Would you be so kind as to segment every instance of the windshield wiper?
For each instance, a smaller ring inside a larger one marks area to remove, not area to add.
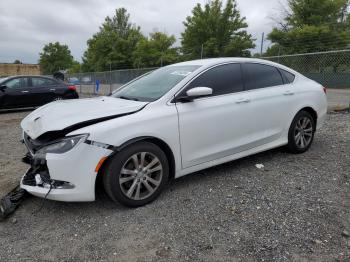
[[[125,99],[126,100],[139,101],[139,99],[135,98],[128,97],[124,96],[120,96],[117,98]]]

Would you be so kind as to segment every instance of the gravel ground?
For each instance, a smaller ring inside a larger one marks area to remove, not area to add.
[[[171,182],[162,195],[154,202],[147,206],[135,209],[129,209],[113,203],[102,194],[94,203],[63,203],[43,200],[33,197],[27,199],[14,215],[8,220],[0,223],[0,261],[36,260],[55,261],[90,261],[94,260],[115,261],[331,261],[350,261],[350,114],[330,114],[323,129],[318,132],[311,150],[302,155],[290,155],[282,149],[277,149],[208,169]],[[19,163],[25,149],[19,144],[20,135],[19,122],[28,112],[0,114],[0,191],[3,195],[26,169],[26,165]],[[266,167],[260,170],[254,166],[260,163]]]

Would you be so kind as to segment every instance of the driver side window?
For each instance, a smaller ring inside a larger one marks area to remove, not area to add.
[[[27,87],[28,85],[28,78],[22,77],[20,78],[18,78],[12,79],[7,82],[6,83],[7,88],[12,89],[16,88],[20,88]]]
[[[241,66],[237,62],[233,64],[227,64],[218,66],[214,68],[210,69],[199,76],[190,83],[186,89],[186,91],[193,88],[198,87],[208,87],[213,89],[213,93],[212,96],[215,96],[239,92],[243,91],[243,83],[242,79]]]

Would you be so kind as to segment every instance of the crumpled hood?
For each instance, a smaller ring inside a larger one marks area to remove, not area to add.
[[[21,121],[21,126],[26,133],[33,139],[35,139],[47,132],[54,131],[59,131],[82,123],[100,119],[110,119],[114,117],[118,117],[120,115],[132,113],[141,109],[148,103],[146,102],[133,101],[109,97],[98,97],[94,98],[74,100],[63,100],[50,103],[37,109]]]

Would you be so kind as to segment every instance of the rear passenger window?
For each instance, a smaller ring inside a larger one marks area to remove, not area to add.
[[[198,77],[190,83],[186,90],[186,91],[192,88],[197,87],[208,87],[213,89],[213,96],[226,94],[243,91],[243,84],[242,77],[241,68],[240,64],[228,64],[222,65],[209,70]]]
[[[295,78],[295,75],[282,69],[279,69],[284,79],[284,83],[287,84],[289,84],[293,82]]]
[[[283,85],[283,82],[282,77],[278,69],[272,66],[265,65],[259,64],[248,63],[244,63],[243,66],[244,77],[245,83],[245,89],[248,90],[257,89],[274,86]]]
[[[33,79],[32,77],[32,83],[33,87],[43,87],[55,85],[56,83],[55,81],[50,79],[44,78],[38,78],[34,77]]]

